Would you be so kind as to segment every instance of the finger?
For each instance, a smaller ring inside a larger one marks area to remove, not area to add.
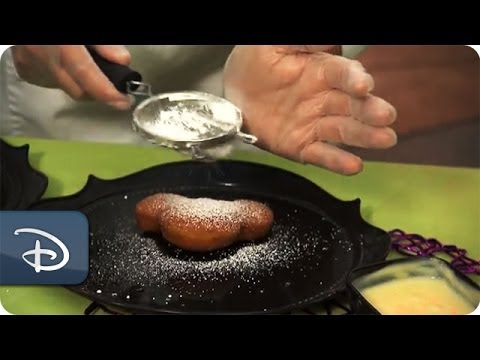
[[[395,107],[383,99],[369,94],[365,99],[351,98],[351,115],[355,118],[367,124],[379,127],[390,126],[396,121],[397,113]]]
[[[77,84],[65,70],[61,68],[57,68],[54,73],[56,79],[59,87],[65,92],[72,98],[76,100],[80,100],[85,94],[81,87]]]
[[[373,127],[366,124],[362,123],[351,117],[339,116],[326,116],[318,120],[315,127],[315,136],[318,141],[326,141],[364,148],[381,149],[389,148],[395,145],[397,141],[396,133],[390,128],[385,127],[383,128]]]
[[[129,51],[125,47],[121,45],[93,45],[92,47],[99,55],[112,62],[124,65],[129,65],[131,61],[131,55]]]
[[[23,80],[38,86],[50,88],[58,88],[58,84],[55,78],[54,73],[54,65],[58,52],[57,47],[46,45],[47,46],[29,45],[15,45],[12,49],[13,62],[18,76]]]
[[[343,91],[350,95],[357,97],[365,96],[374,89],[374,81],[371,75],[367,73],[361,63],[357,61],[348,59],[340,56],[319,56],[316,60],[318,63],[320,81],[324,79],[332,87]]]
[[[335,55],[342,55],[342,46],[340,45],[287,45],[289,46],[284,46],[285,50],[288,51],[292,52],[315,53],[319,53],[324,52]]]
[[[307,109],[307,115],[319,116],[332,115],[351,116],[364,123],[374,126],[382,127],[391,125],[396,119],[396,111],[394,107],[384,100],[376,96],[370,94],[363,98],[356,98],[351,96],[340,90],[331,90],[319,94],[305,105]]]
[[[101,71],[95,63],[85,47],[79,47],[71,46],[63,53],[62,64],[66,71],[76,83],[80,85],[87,95],[91,96],[95,100],[103,102],[122,110],[130,109],[130,102],[128,96],[119,92],[109,80]]]
[[[359,173],[363,168],[362,160],[356,156],[332,145],[320,142],[313,142],[305,147],[301,153],[301,160],[303,163],[316,165],[337,173],[347,175],[353,175]]]

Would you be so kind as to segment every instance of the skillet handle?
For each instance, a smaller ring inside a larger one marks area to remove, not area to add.
[[[91,46],[87,46],[88,51],[97,65],[100,69],[107,77],[111,81],[115,87],[119,92],[127,94],[130,90],[135,91],[139,86],[142,81],[142,75],[138,72],[134,70],[127,66],[109,61],[98,54]]]

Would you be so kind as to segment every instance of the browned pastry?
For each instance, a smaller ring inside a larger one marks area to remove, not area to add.
[[[148,197],[139,202],[136,206],[136,218],[137,224],[142,231],[149,232],[161,232],[161,228],[160,223],[158,219],[158,214],[162,212],[162,211],[165,206],[165,194],[157,194]]]
[[[264,204],[250,200],[244,200],[226,201],[207,198],[189,198],[174,194],[160,193],[148,197],[140,201],[136,207],[136,218],[138,226],[142,231],[160,233],[165,239],[178,247],[186,250],[202,252],[216,250],[229,246],[236,242],[243,241],[255,241],[265,236],[269,232],[273,222],[273,212]]]

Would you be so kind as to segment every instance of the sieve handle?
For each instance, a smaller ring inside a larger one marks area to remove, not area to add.
[[[138,72],[133,70],[127,66],[115,63],[108,60],[100,56],[95,50],[88,46],[87,48],[90,54],[97,65],[100,69],[107,77],[113,84],[117,90],[123,93],[128,93],[130,89],[133,91],[137,89],[142,80],[142,75]]]

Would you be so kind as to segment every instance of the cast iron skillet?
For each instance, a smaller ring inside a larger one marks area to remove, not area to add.
[[[360,215],[360,201],[344,202],[335,198],[311,182],[293,173],[269,166],[245,162],[223,161],[208,163],[185,161],[153,167],[122,178],[106,181],[90,176],[86,185],[79,193],[63,198],[45,200],[37,204],[33,209],[44,210],[80,209],[88,218],[90,226],[90,273],[84,284],[70,288],[98,303],[147,313],[236,314],[281,313],[324,300],[346,289],[346,277],[354,267],[384,260],[388,252],[390,240],[385,232],[365,222]],[[224,250],[202,255],[188,253],[168,244],[162,237],[141,233],[136,226],[134,212],[136,202],[155,192],[171,192],[192,197],[209,197],[219,199],[233,199],[246,198],[264,202],[273,210],[275,218],[273,228],[268,236],[255,244],[239,244]]]
[[[32,168],[28,158],[29,145],[25,145],[18,147],[14,147],[0,138],[0,210],[24,210],[40,199],[47,187],[48,183],[48,178],[42,173]]]

